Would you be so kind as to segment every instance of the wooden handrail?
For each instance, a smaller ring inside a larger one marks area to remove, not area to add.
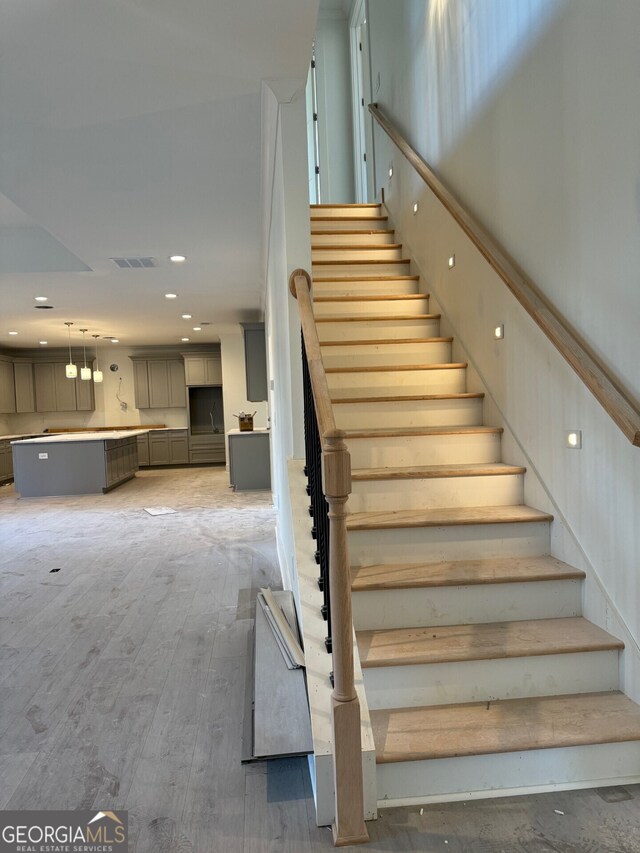
[[[640,446],[640,406],[615,377],[559,311],[501,246],[461,204],[437,176],[429,165],[406,140],[376,104],[369,104],[369,111],[392,141],[409,162],[525,309],[578,375],[633,445]]]
[[[334,755],[335,818],[333,826],[334,845],[339,846],[367,843],[368,835],[365,825],[361,743],[361,719],[359,702],[355,686],[353,652],[353,625],[351,591],[351,573],[347,542],[346,505],[351,489],[351,472],[350,455],[344,440],[345,432],[337,429],[314,316],[311,295],[311,277],[304,269],[296,269],[289,278],[289,289],[298,302],[305,349],[322,451],[322,472],[323,490],[329,509],[329,582],[331,594],[331,611],[334,687],[331,700]]]

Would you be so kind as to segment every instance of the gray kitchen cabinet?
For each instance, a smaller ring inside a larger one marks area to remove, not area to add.
[[[148,365],[147,360],[141,359],[133,359],[134,383],[134,388],[135,406],[139,409],[145,409],[150,407],[149,394]]]
[[[5,414],[16,413],[15,390],[15,385],[13,363],[11,360],[5,360],[0,357],[0,413]]]
[[[184,364],[182,358],[170,359],[144,359],[132,358],[134,370],[134,382],[135,404],[138,409],[155,408],[186,408],[186,389]]]
[[[245,357],[246,390],[247,400],[253,402],[259,402],[268,400],[265,327],[263,323],[241,323],[244,333]]]
[[[137,435],[137,441],[138,461],[139,467],[146,467],[150,465],[149,448],[149,434]]]
[[[184,355],[184,361],[186,384],[188,386],[195,386],[218,385],[222,385],[222,376],[221,359],[220,355],[202,356]]]
[[[219,434],[191,435],[189,441],[189,462],[194,465],[205,464],[225,463],[226,459],[224,433],[218,433]]]
[[[36,412],[49,412],[57,410],[56,399],[56,391],[54,377],[54,370],[56,365],[52,363],[36,363],[34,366],[34,377],[36,408]]]
[[[188,436],[185,430],[155,430],[149,433],[149,465],[189,464]]]
[[[254,490],[269,489],[271,485],[270,454],[270,435],[268,430],[243,431],[233,430],[228,433],[229,453],[229,469],[230,483],[234,490]]]
[[[169,447],[169,442],[168,435],[164,431],[162,434],[153,432],[155,433],[149,435],[149,465],[156,465],[170,464]]]
[[[73,380],[66,378],[65,364],[59,363],[54,365],[54,383],[55,391],[56,411],[77,411],[76,392],[76,382],[81,380]]]
[[[169,408],[169,382],[167,364],[167,360],[148,360],[148,367],[149,389],[149,408]]]
[[[81,411],[92,411],[95,409],[94,394],[94,384],[92,380],[82,380],[78,377],[75,381],[76,389],[76,410]]]
[[[36,412],[92,411],[95,407],[93,388],[93,381],[73,380],[66,377],[65,363],[59,362],[36,362],[33,366]]]
[[[180,433],[169,433],[169,454],[171,464],[189,464],[189,455],[188,438],[185,432]]]
[[[34,367],[32,362],[21,362],[15,361],[13,367],[14,373],[16,413],[31,413],[36,411],[35,402]]]
[[[185,370],[183,358],[167,359],[168,382],[169,394],[169,407],[178,407],[182,408],[186,407],[186,393]]]
[[[0,441],[0,482],[4,482],[13,478],[13,467],[12,446],[9,440],[5,441]]]

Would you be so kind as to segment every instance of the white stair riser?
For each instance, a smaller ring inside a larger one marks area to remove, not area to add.
[[[363,591],[352,593],[355,630],[372,630],[469,624],[476,624],[537,619],[573,617],[581,615],[581,581],[568,579],[560,581],[541,581],[520,583],[484,584],[459,587],[442,587]]]
[[[448,526],[380,529],[370,530],[351,530],[348,534],[350,564],[355,566],[388,563],[410,563],[419,560],[430,562],[458,560],[487,559],[512,556],[516,557],[535,556],[549,553],[549,523],[545,521],[509,523]]]
[[[380,245],[391,244],[397,242],[393,232],[385,233],[386,229],[369,229],[367,233],[353,233],[359,230],[363,231],[366,229],[355,229],[349,223],[350,232],[345,230],[338,234],[327,233],[323,234],[311,234],[311,240],[312,248],[328,245]],[[327,231],[334,230],[339,229],[327,229]],[[314,226],[314,231],[318,229]]]
[[[419,299],[401,300],[366,300],[349,302],[345,301],[319,302],[314,303],[314,315],[318,317],[345,316],[370,316],[391,317],[399,315],[405,316],[412,315],[423,315],[429,313],[429,298],[425,296]]]
[[[369,217],[359,218],[351,215],[348,220],[328,219],[324,219],[318,218],[323,215],[320,213],[311,217],[311,230],[316,231],[343,231],[347,232],[355,230],[379,230],[377,229],[389,230],[388,220],[382,219],[374,219]],[[332,215],[327,213],[325,216]]]
[[[375,402],[339,403],[333,407],[337,428],[344,429],[374,427],[397,427],[459,425],[476,425],[482,423],[482,399],[476,398],[461,398],[463,399],[388,401]]]
[[[634,784],[640,781],[640,742],[619,743],[582,746],[409,762],[402,762],[377,765],[378,807],[387,807],[435,802],[442,802],[586,787],[600,787],[610,785]]]
[[[492,433],[442,435],[394,436],[371,438],[348,438],[347,443],[351,456],[352,468],[389,467],[399,467],[415,465],[437,465],[454,464],[493,463],[501,460],[501,435]]]
[[[372,668],[363,670],[368,705],[370,710],[404,707],[416,707],[544,696],[613,691],[618,690],[618,651],[610,650],[478,661]]]
[[[440,336],[440,319],[392,320],[387,318],[373,321],[358,320],[343,322],[324,322],[316,324],[320,342],[349,340],[353,341],[362,340],[387,340],[401,338],[436,338]],[[343,358],[342,362],[339,366],[352,365]],[[412,363],[417,363],[421,360],[415,357]]]
[[[339,248],[329,248],[319,247],[312,250],[312,262],[332,260],[338,261],[357,260],[397,260],[402,258],[402,249],[397,247],[372,248],[374,249],[362,248],[353,249],[349,247]]]
[[[354,366],[372,366],[422,363],[426,364],[447,363],[451,361],[451,342],[436,341],[410,344],[401,343],[349,345],[342,346],[338,345],[322,348],[322,357],[325,368],[329,367]]]
[[[311,227],[315,229],[314,220],[317,217],[330,217],[334,216],[343,218],[347,217],[355,219],[361,218],[362,219],[383,215],[382,209],[379,205],[364,206],[356,205],[354,206],[330,205],[310,208]]]
[[[414,294],[419,292],[419,282],[411,279],[356,281],[351,282],[343,279],[329,282],[313,281],[313,291],[316,296],[351,296],[374,295],[399,295]]]
[[[398,371],[332,373],[327,374],[328,384],[333,398],[367,397],[382,393],[391,393],[396,390],[412,394],[449,393],[460,393],[466,391],[466,372],[464,368],[436,370]]]
[[[368,262],[360,264],[341,264],[338,260],[334,263],[319,265],[315,263],[312,264],[312,277],[321,276],[344,277],[370,275],[401,275],[412,274],[411,265],[397,261],[391,261],[379,264]]]
[[[420,509],[443,507],[463,507],[519,505],[523,503],[524,483],[522,474],[412,479],[353,481],[351,494],[349,498],[349,512]]]

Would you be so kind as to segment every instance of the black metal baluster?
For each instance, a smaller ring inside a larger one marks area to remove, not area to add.
[[[310,513],[313,519],[312,535],[316,543],[315,559],[320,568],[318,583],[323,595],[322,615],[327,622],[327,636],[325,643],[328,652],[331,652],[331,624],[329,570],[329,535],[328,506],[323,492],[322,479],[322,450],[305,348],[303,338],[302,343],[305,445],[305,472],[308,478],[307,493],[310,498]]]

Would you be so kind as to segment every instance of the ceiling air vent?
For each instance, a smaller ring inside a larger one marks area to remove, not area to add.
[[[33,306],[36,310],[51,310],[55,307],[51,305],[37,305]]]
[[[130,257],[126,258],[110,258],[120,269],[134,269],[153,268],[158,266],[156,259],[151,257]]]

